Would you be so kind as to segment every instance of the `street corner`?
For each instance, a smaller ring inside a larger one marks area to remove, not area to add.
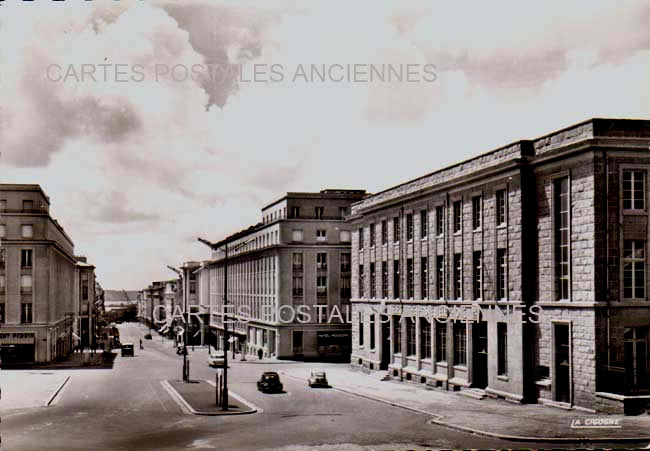
[[[2,388],[2,399],[0,399],[0,412],[9,410],[24,409],[38,407],[47,407],[55,405],[58,401],[65,388],[69,383],[71,376],[65,373],[50,371],[4,371],[0,372],[0,385]]]
[[[229,395],[228,410],[224,410],[217,402],[217,396],[216,385],[214,382],[205,380],[191,380],[187,382],[180,380],[164,380],[160,383],[185,414],[210,416],[233,415],[240,415],[258,413],[263,410],[232,391],[229,391]]]

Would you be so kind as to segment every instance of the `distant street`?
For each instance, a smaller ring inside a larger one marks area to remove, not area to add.
[[[55,405],[2,413],[2,444],[4,449],[109,449],[122,450],[204,448],[242,450],[283,448],[292,445],[311,447],[319,445],[340,445],[340,449],[355,449],[351,444],[379,448],[495,448],[539,445],[495,440],[427,424],[426,416],[329,389],[309,389],[304,382],[283,376],[286,394],[261,394],[256,389],[255,382],[263,370],[281,371],[295,365],[327,367],[316,363],[258,364],[233,362],[230,373],[231,389],[262,409],[262,413],[225,417],[205,417],[184,414],[160,384],[160,380],[180,378],[182,357],[176,355],[170,340],[162,344],[160,336],[153,334],[153,340],[142,340],[146,349],[140,350],[137,344],[147,330],[138,324],[120,325],[122,342],[134,342],[136,350],[135,358],[117,356],[113,370],[61,370],[72,376]],[[191,377],[214,380],[215,369],[206,366],[207,348],[196,348],[194,352],[190,351]],[[300,446],[290,449],[304,449]]]

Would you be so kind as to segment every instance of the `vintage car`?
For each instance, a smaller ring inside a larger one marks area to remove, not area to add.
[[[208,359],[208,365],[212,367],[223,367],[225,364],[225,353],[222,351],[216,351],[214,352],[209,354]]]
[[[325,372],[321,371],[312,371],[308,380],[308,387],[314,387],[318,386],[323,387],[330,387]]]
[[[122,343],[121,348],[121,355],[122,357],[129,356],[134,356],[134,347],[133,343]]]
[[[261,376],[257,383],[257,387],[259,391],[267,393],[272,392],[283,392],[283,385],[280,380],[278,373],[274,372],[264,372]]]

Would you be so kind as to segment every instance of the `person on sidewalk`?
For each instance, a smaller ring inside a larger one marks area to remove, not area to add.
[[[263,351],[262,349],[258,349],[258,359],[261,360],[262,360],[263,356]]]

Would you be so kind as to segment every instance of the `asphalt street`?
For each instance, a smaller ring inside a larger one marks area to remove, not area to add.
[[[53,406],[23,409],[3,413],[1,428],[3,450],[66,449],[138,450],[153,449],[160,450],[195,448],[237,450],[280,449],[307,449],[327,445],[328,449],[486,448],[541,447],[541,444],[508,442],[465,433],[429,424],[427,416],[330,389],[311,389],[302,381],[286,377],[282,379],[286,394],[262,394],[256,390],[256,381],[264,370],[281,371],[290,365],[308,365],[327,369],[327,365],[314,363],[260,364],[232,362],[229,375],[230,389],[262,409],[261,413],[233,416],[197,416],[184,413],[161,384],[161,380],[181,378],[182,357],[177,355],[170,342],[164,343],[155,332],[153,340],[143,340],[144,350],[138,349],[138,342],[147,330],[138,324],[123,324],[120,328],[122,342],[134,342],[136,350],[134,357],[117,357],[113,369],[65,370],[71,377]],[[207,366],[207,348],[198,348],[189,354],[191,378],[214,380],[216,370]]]

